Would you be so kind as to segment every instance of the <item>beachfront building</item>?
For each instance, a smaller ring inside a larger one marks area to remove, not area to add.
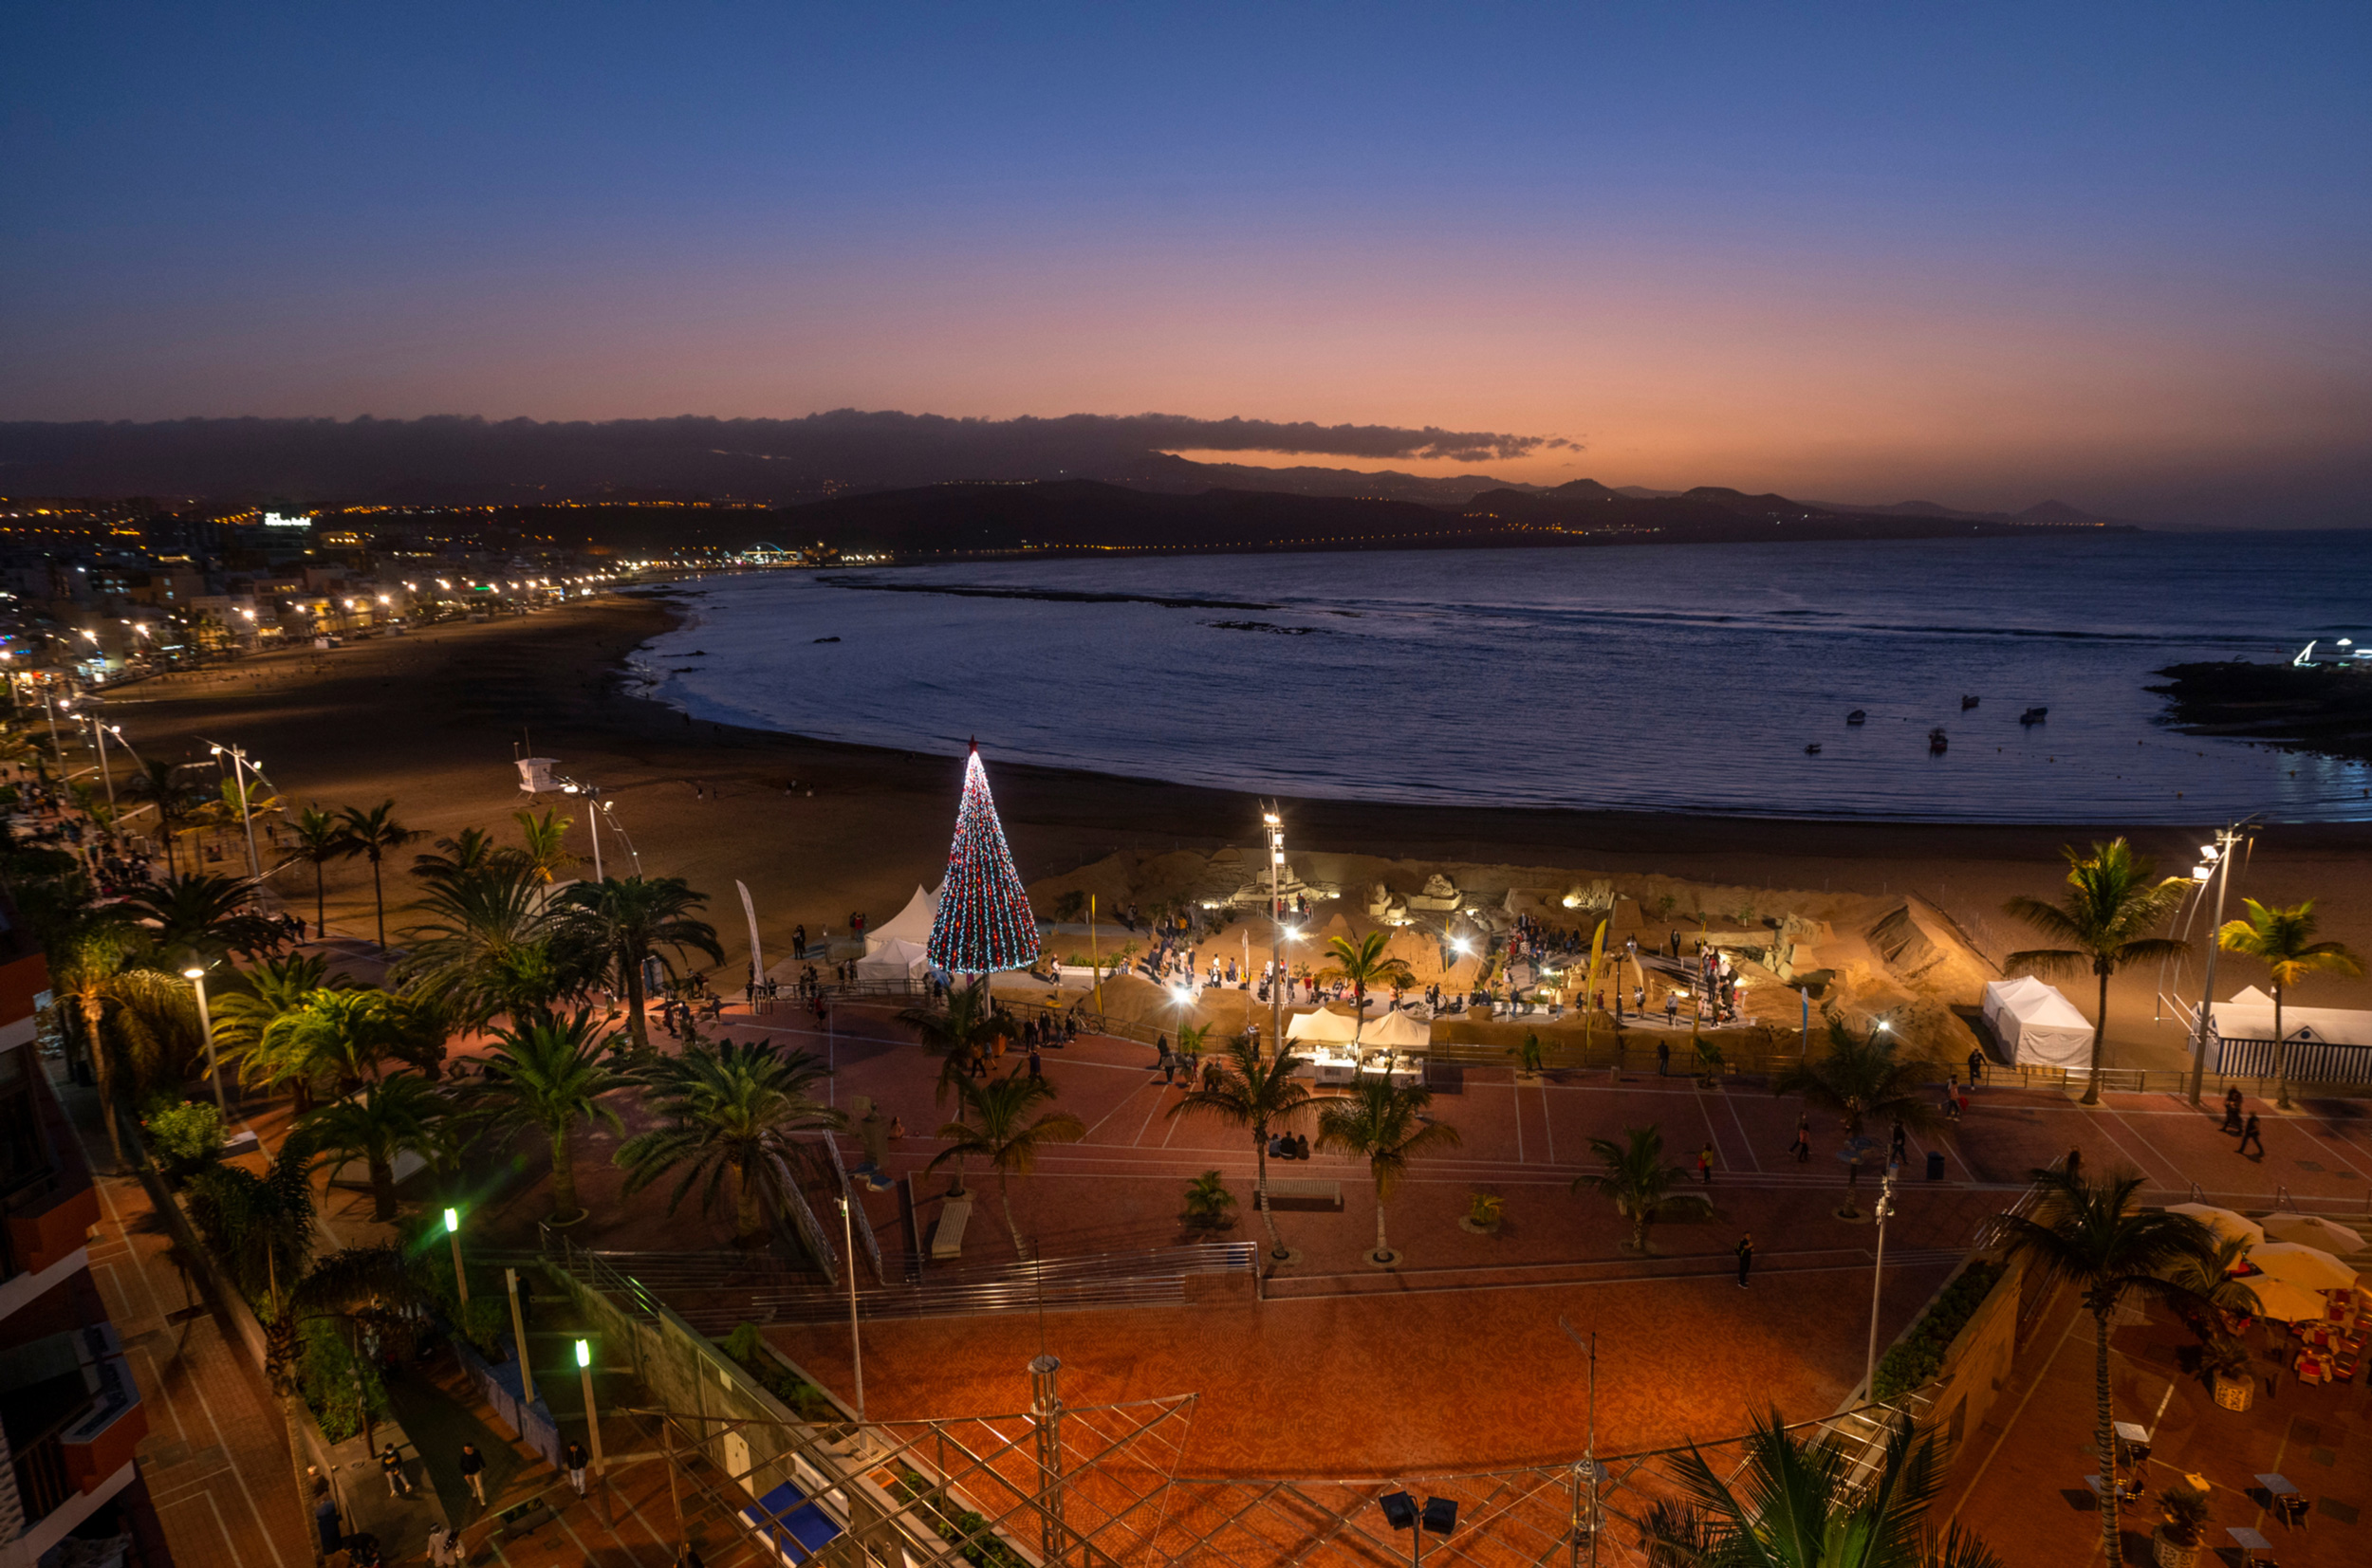
[[[36,1040],[36,1016],[49,1003],[46,961],[11,905],[0,895],[0,1568],[23,1568],[56,1559],[69,1537],[88,1543],[121,1541],[119,1557],[94,1544],[73,1559],[169,1568],[172,1560],[133,1453],[149,1428],[139,1391],[91,1269],[86,1236],[102,1213],[89,1168],[48,1079]]]

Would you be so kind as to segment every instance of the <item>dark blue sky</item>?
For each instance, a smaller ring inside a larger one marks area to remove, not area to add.
[[[0,417],[160,417],[193,414],[789,415],[845,405],[988,415],[1149,412],[1422,425],[1566,435],[1584,447],[1494,469],[1515,478],[1776,488],[1830,498],[2022,505],[2048,495],[2143,515],[2339,521],[2371,482],[2372,6],[846,8],[688,6],[144,7],[51,4],[10,8],[0,28],[8,199],[0,260]]]

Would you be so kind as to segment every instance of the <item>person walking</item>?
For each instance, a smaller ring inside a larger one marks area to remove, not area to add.
[[[1907,1133],[1903,1123],[1899,1118],[1893,1123],[1890,1140],[1890,1163],[1899,1166],[1905,1162],[1907,1152]]]
[[[428,1540],[429,1561],[433,1568],[457,1568],[461,1561],[460,1532],[447,1525],[438,1524],[432,1526]]]
[[[2228,1087],[2224,1101],[2224,1118],[2221,1131],[2228,1134],[2238,1134],[2242,1132],[2244,1099],[2241,1092],[2235,1085]]]
[[[1033,1079],[1042,1079],[1044,1076],[1042,1059],[1039,1049],[1033,1044],[1028,1055],[1028,1076]]]
[[[2246,1154],[2251,1145],[2254,1144],[2257,1158],[2262,1160],[2265,1154],[2265,1149],[2261,1139],[2259,1118],[2257,1115],[2252,1113],[2247,1118],[2236,1152]]]
[[[485,1458],[473,1443],[463,1442],[458,1460],[458,1470],[478,1503],[483,1506],[486,1503],[483,1476],[486,1467]]]
[[[408,1495],[410,1488],[403,1468],[401,1457],[396,1445],[390,1441],[384,1448],[379,1457],[382,1471],[390,1486],[391,1497],[399,1499]]]
[[[1656,1055],[1659,1078],[1667,1076],[1671,1051],[1669,1042],[1659,1041],[1656,1047]],[[1667,996],[1667,1012],[1668,1018],[1673,1009],[1671,999]]]
[[[1810,1155],[1810,1143],[1807,1121],[1800,1120],[1790,1149],[1796,1163],[1803,1164],[1808,1163]]]
[[[1712,1185],[1714,1152],[1712,1142],[1708,1141],[1702,1148],[1697,1160],[1697,1168],[1700,1183],[1708,1186]]]
[[[1974,1085],[1981,1080],[1987,1064],[1987,1059],[1981,1046],[1972,1047],[1968,1060],[1969,1082]]]
[[[578,1441],[570,1440],[564,1451],[564,1467],[566,1470],[570,1484],[581,1499],[586,1495],[586,1473],[589,1458],[587,1451]]]
[[[1734,1248],[1737,1264],[1737,1284],[1739,1288],[1748,1288],[1753,1254],[1753,1245],[1750,1232],[1741,1237]]]

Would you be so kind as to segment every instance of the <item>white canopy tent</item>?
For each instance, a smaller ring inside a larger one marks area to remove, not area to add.
[[[1394,1010],[1365,1026],[1360,1037],[1362,1043],[1399,1050],[1422,1048],[1430,1044],[1430,1025],[1418,1020],[1404,1010]]]
[[[2372,1046],[2372,1011],[2300,1006],[2287,1003],[2282,1009],[2282,1031],[2290,1042]],[[2226,1002],[2214,1005],[2214,1023],[2217,1035],[2226,1040],[2252,1040],[2270,1042],[2273,1038],[2273,1006],[2270,995],[2252,986]]]
[[[1349,1043],[1359,1024],[1352,1017],[1324,1009],[1292,1015],[1288,1024],[1287,1037],[1288,1041],[1304,1041],[1315,1043]]]
[[[1983,991],[1982,1015],[2015,1064],[2078,1069],[2088,1066],[2094,1027],[2055,987],[2030,976],[1989,983]]]
[[[927,945],[938,910],[939,895],[917,886],[910,901],[899,914],[879,928],[868,930],[865,940],[868,957],[880,950],[885,943],[903,942],[920,947]]]
[[[923,943],[891,936],[877,945],[868,937],[869,952],[856,963],[855,971],[859,981],[906,980],[919,977],[928,971],[930,965]]]

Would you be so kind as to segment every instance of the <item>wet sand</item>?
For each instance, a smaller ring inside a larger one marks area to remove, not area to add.
[[[670,615],[658,599],[613,598],[516,618],[264,656],[229,671],[173,676],[122,689],[109,710],[141,755],[206,761],[209,740],[245,745],[291,804],[396,802],[399,820],[432,838],[479,824],[516,839],[508,814],[525,805],[513,757],[551,755],[568,776],[601,784],[648,874],[681,875],[705,893],[728,954],[720,976],[742,974],[749,941],[732,883],[748,882],[770,964],[784,953],[792,925],[841,933],[858,910],[878,926],[943,869],[961,762],[698,723],[621,690],[621,662]],[[1600,876],[1659,874],[1722,884],[1889,895],[1911,891],[2024,940],[1998,909],[2011,893],[2053,894],[2064,873],[2060,846],[2110,836],[2114,828],[1839,822],[1288,801],[1291,851],[1568,868]],[[988,759],[1016,861],[1033,883],[1105,858],[1254,842],[1259,802],[1232,792],[1009,765]],[[2261,839],[2237,892],[2275,902],[2318,897],[2326,934],[2372,951],[2372,823],[2276,826]],[[2177,1025],[2151,1023],[2154,972],[2120,979],[2112,996],[2112,1042],[2159,1064],[2181,1043]],[[331,925],[361,935],[371,929],[369,867],[350,861],[328,874]],[[2205,834],[2156,826],[2130,835],[2169,872],[2187,871]],[[2372,982],[2318,978],[2298,1000],[2310,1005],[2372,1005]],[[311,905],[311,868],[297,864],[272,877],[293,908]],[[407,851],[386,868],[390,911],[410,900]],[[550,794],[532,803],[577,811],[576,848],[585,849],[582,802]],[[2219,991],[2263,979],[2244,963],[2227,963]],[[1490,741],[1480,737],[1445,743],[1471,747],[1477,769],[1490,766]],[[1302,724],[1282,744],[1322,744],[1324,727]],[[1676,749],[1676,768],[1729,766]],[[226,837],[217,869],[237,870],[237,852]],[[2066,987],[2088,1012],[2089,986]]]

